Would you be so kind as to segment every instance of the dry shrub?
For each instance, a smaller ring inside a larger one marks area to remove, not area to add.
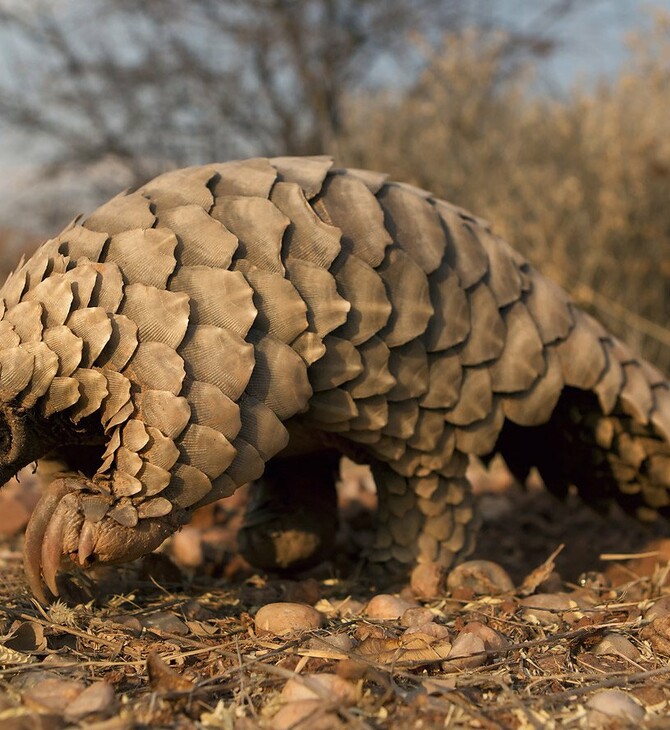
[[[666,327],[670,305],[670,140],[667,133],[670,104],[670,14],[657,15],[652,31],[631,41],[630,59],[617,77],[590,90],[575,90],[561,98],[548,100],[533,92],[527,69],[509,65],[505,38],[471,31],[446,37],[440,50],[427,55],[425,69],[414,85],[396,94],[381,93],[372,98],[352,100],[348,107],[347,132],[338,145],[344,163],[386,170],[489,218],[503,235],[528,256],[542,271],[556,279],[612,330],[670,373],[670,332]]]

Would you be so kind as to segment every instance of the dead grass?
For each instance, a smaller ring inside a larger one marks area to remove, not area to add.
[[[468,583],[421,604],[430,608],[434,622],[448,629],[451,641],[475,621],[503,636],[503,647],[470,656],[472,666],[446,665],[442,658],[419,658],[402,648],[403,621],[368,618],[361,607],[375,590],[358,576],[337,578],[326,571],[302,582],[264,578],[250,574],[229,582],[215,565],[204,566],[189,577],[162,556],[98,574],[98,599],[72,609],[61,603],[42,610],[23,589],[18,540],[2,545],[0,673],[0,724],[4,727],[66,727],[62,716],[35,702],[44,681],[93,683],[107,682],[117,701],[101,712],[67,724],[71,727],[126,728],[136,727],[275,728],[286,700],[281,691],[290,679],[317,693],[312,714],[295,728],[545,728],[630,727],[629,721],[595,714],[588,704],[597,693],[612,688],[623,689],[645,713],[637,728],[666,728],[670,697],[668,607],[653,620],[649,608],[670,592],[667,585],[669,541],[648,544],[649,535],[634,531],[617,543],[620,550],[644,550],[653,553],[628,562],[600,561],[602,519],[577,503],[562,505],[541,491],[506,490],[484,494],[484,541],[478,555],[485,559],[497,542],[497,560],[511,572],[518,588],[501,595],[480,595]],[[311,595],[326,618],[325,628],[287,637],[257,634],[252,617],[261,605],[298,596]],[[523,580],[561,540],[569,544],[585,532],[591,535],[591,554],[547,563],[529,580]],[[339,702],[313,682],[313,677],[332,672],[354,687],[354,704]],[[544,611],[539,620],[528,607],[536,600],[566,592],[570,598],[569,609]],[[611,632],[627,638],[635,655],[600,654],[595,648]],[[371,639],[384,646],[401,644],[395,652],[370,652]],[[331,644],[329,639],[342,633],[351,638],[349,649]],[[622,534],[626,526],[614,519],[612,534]]]
[[[532,260],[544,274],[555,279],[613,330],[668,372],[670,368],[670,333],[666,327],[670,310],[670,149],[667,127],[670,109],[670,15],[658,13],[651,33],[631,40],[630,57],[619,76],[593,90],[576,89],[563,98],[551,99],[531,91],[531,69],[507,67],[504,39],[472,32],[446,38],[440,52],[426,51],[426,69],[415,85],[400,93],[380,93],[377,97],[353,100],[349,108],[348,132],[339,143],[340,158],[347,164],[387,171],[395,178],[410,181],[490,219],[498,231]]]

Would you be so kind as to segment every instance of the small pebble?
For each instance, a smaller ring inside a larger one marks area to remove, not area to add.
[[[293,702],[301,700],[319,700],[323,702],[324,698],[349,706],[354,704],[356,700],[356,686],[339,675],[330,673],[313,674],[299,675],[303,678],[289,679],[282,690],[281,697],[286,702]],[[313,690],[308,684],[315,685]]]
[[[215,614],[209,609],[203,606],[196,600],[190,600],[182,606],[181,611],[186,618],[191,620],[204,621],[214,618]]]
[[[409,627],[422,625],[432,621],[434,617],[433,613],[430,609],[419,606],[409,608],[402,614],[400,622],[402,626]]]
[[[421,634],[422,636],[429,637],[434,640],[442,640],[449,639],[449,631],[447,627],[431,621],[420,625],[415,626],[411,626],[404,632],[403,636],[408,636],[414,634]]]
[[[313,578],[309,578],[302,581],[288,583],[286,594],[286,602],[303,603],[313,606],[321,599],[321,587],[318,581]]]
[[[485,646],[482,639],[474,634],[470,633],[460,633],[456,638],[447,657],[447,661],[443,663],[443,667],[444,671],[451,671],[476,668],[483,665],[486,661]]]
[[[493,629],[479,621],[472,621],[464,626],[461,633],[469,633],[478,637],[482,640],[487,651],[500,651],[505,649],[510,644],[505,637]]]
[[[3,642],[5,646],[20,652],[44,651],[47,647],[47,643],[44,635],[44,631],[41,625],[32,621],[24,621],[12,626],[10,637]]]
[[[115,693],[111,685],[104,681],[100,681],[92,684],[83,691],[67,708],[64,715],[66,720],[70,722],[78,722],[83,718],[92,715],[108,715],[115,709],[116,703]]]
[[[183,567],[193,569],[198,567],[203,564],[202,530],[190,525],[185,526],[173,536],[171,545],[172,551],[172,555],[176,563]]]
[[[574,614],[577,608],[576,603],[568,594],[562,593],[556,593],[552,594],[538,594],[529,596],[520,600],[520,605],[524,607],[524,615],[535,618],[540,624],[545,625],[555,624],[567,619],[567,612]]]
[[[632,722],[636,722],[642,719],[645,715],[645,709],[627,693],[621,690],[615,689],[606,689],[595,694],[585,703],[587,708],[598,712],[608,716]]]
[[[410,608],[416,607],[415,605],[399,597],[388,594],[378,594],[371,599],[368,604],[365,612],[368,617],[381,620],[394,620],[398,619]]]
[[[626,637],[620,634],[614,633],[609,633],[600,640],[591,651],[596,655],[614,655],[623,656],[634,661],[638,661],[641,656],[640,652],[634,644]]]
[[[354,645],[353,639],[345,632],[341,632],[336,634],[320,637],[315,637],[310,640],[310,648],[325,650],[332,648],[339,651],[346,652],[350,651]]]
[[[434,562],[430,562],[417,565],[412,571],[410,581],[410,586],[413,593],[418,597],[428,599],[437,597],[443,595],[445,590],[445,570],[443,566]]]
[[[110,616],[107,620],[111,622],[122,626],[127,629],[133,634],[137,636],[141,635],[143,628],[142,624],[137,617],[130,615],[120,615],[118,616]]]
[[[283,706],[272,718],[271,726],[273,730],[296,730],[300,728],[309,728],[309,730],[333,730],[342,726],[336,714],[329,712],[323,712],[323,700],[310,699],[291,702]]]
[[[644,614],[644,618],[647,620],[652,620],[658,618],[664,617],[670,614],[670,595],[666,595],[657,600]]]
[[[45,679],[38,683],[26,692],[23,697],[24,704],[33,709],[52,712],[59,715],[63,715],[67,709],[85,689],[85,685],[81,682],[74,680],[55,679]]]
[[[142,618],[141,622],[144,627],[158,630],[162,632],[183,636],[188,634],[189,630],[185,623],[179,618],[173,614],[168,612],[158,612]]]
[[[2,515],[2,520],[0,520],[0,534],[4,537],[11,537],[19,533],[27,524],[31,514],[30,508],[19,499],[17,495],[7,494],[3,491],[0,495],[0,512]]]
[[[255,630],[260,633],[265,632],[277,635],[296,633],[321,627],[324,622],[324,615],[309,605],[287,602],[268,603],[259,609],[255,617]]]
[[[338,616],[343,617],[358,616],[362,614],[365,604],[357,599],[348,598],[340,602],[332,604]]]
[[[494,595],[513,591],[514,585],[508,573],[495,562],[484,560],[470,560],[455,567],[447,576],[447,588],[452,593],[460,589],[469,589],[478,595]]]

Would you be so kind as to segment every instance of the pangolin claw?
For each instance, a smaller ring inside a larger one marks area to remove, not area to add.
[[[54,596],[59,596],[55,578],[61,559],[63,526],[66,515],[61,508],[62,501],[81,485],[77,479],[58,479],[51,483],[41,498],[32,514],[26,530],[24,544],[24,567],[29,586],[37,599],[44,604],[48,602],[42,581],[42,571],[48,587]]]
[[[53,481],[42,496],[31,517],[26,530],[24,545],[24,563],[27,580],[33,595],[44,604],[50,601],[49,595],[57,598],[59,591],[56,579],[64,555],[85,568],[96,563],[109,563],[130,561],[155,549],[187,517],[172,514],[168,517],[143,520],[132,528],[122,526],[106,515],[95,521],[87,518],[82,502],[89,495],[98,491],[93,484],[80,477],[63,477]]]

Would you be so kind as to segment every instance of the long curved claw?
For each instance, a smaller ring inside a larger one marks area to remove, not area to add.
[[[56,582],[56,576],[61,563],[61,559],[63,554],[65,525],[71,524],[71,520],[77,517],[78,511],[77,494],[67,493],[61,499],[54,511],[45,532],[41,552],[42,572],[46,585],[54,596],[58,596],[59,592]]]
[[[58,479],[51,483],[41,498],[32,514],[26,529],[24,544],[24,568],[29,586],[32,592],[39,601],[46,604],[48,601],[41,578],[44,540],[52,518],[62,499],[76,488],[72,483],[77,481],[73,479]],[[59,595],[58,591],[49,586],[55,596]],[[60,562],[61,550],[59,546],[58,553],[58,565]],[[50,563],[55,561],[50,555]]]
[[[185,521],[186,513],[171,514],[162,518],[144,519],[133,527],[124,527],[106,515],[95,522],[85,518],[81,498],[95,491],[95,486],[81,478],[66,477],[52,482],[38,503],[27,526],[24,544],[24,564],[26,576],[32,593],[43,605],[50,601],[49,593],[54,597],[59,595],[56,579],[64,554],[85,567],[98,563],[115,563],[129,561],[148,553],[160,545],[166,537]]]

